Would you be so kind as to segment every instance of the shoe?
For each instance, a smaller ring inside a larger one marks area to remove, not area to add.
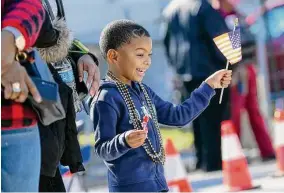
[[[222,169],[222,165],[217,165],[219,166],[208,166],[210,167],[206,166],[201,167],[201,169],[205,172],[212,172],[221,171]]]
[[[275,155],[271,155],[271,156],[262,157],[262,162],[267,162],[272,161],[276,159]]]
[[[198,161],[195,166],[194,170],[198,170],[202,168],[201,167],[202,163],[199,161]]]

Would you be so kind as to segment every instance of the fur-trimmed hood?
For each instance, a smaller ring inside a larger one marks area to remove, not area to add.
[[[65,58],[68,54],[68,52],[72,44],[73,39],[73,35],[71,31],[71,30],[68,29],[66,21],[63,19],[55,19],[53,22],[53,28],[57,30],[59,32],[59,36],[57,40],[57,44],[54,45],[46,48],[38,48],[38,49],[43,60],[44,60],[48,63],[52,63],[59,62]]]

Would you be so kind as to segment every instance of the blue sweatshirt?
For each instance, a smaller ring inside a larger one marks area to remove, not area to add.
[[[108,169],[108,184],[110,192],[157,192],[165,190],[168,191],[168,187],[164,175],[163,165],[159,163],[154,163],[146,153],[143,147],[133,149],[126,144],[125,135],[126,131],[134,129],[132,124],[130,124],[130,119],[126,105],[114,82],[104,80],[101,85],[99,94],[92,102],[90,112],[94,124],[96,141],[95,146],[95,151],[99,157],[103,159]],[[171,126],[184,126],[194,119],[208,106],[210,99],[214,96],[215,92],[208,84],[202,83],[200,87],[194,91],[188,99],[180,105],[175,106],[174,104],[164,101],[151,90],[148,86],[144,85],[146,90],[154,105],[159,123]],[[142,91],[138,84],[133,82],[128,88],[131,96],[140,115],[141,120],[144,115],[144,111],[140,108],[146,105],[146,101]],[[156,151],[159,151],[159,141],[157,132],[154,127],[154,123],[151,118],[148,123],[148,137],[151,141]]]

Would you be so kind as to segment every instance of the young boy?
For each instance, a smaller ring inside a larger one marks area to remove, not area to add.
[[[207,79],[191,94],[190,98],[180,105],[176,106],[169,102],[164,101],[158,96],[147,86],[141,82],[147,70],[151,66],[152,41],[148,32],[141,26],[129,20],[118,20],[107,25],[103,31],[100,38],[100,49],[107,61],[109,70],[106,77],[102,82],[99,93],[93,100],[91,106],[91,117],[93,121],[96,132],[95,136],[96,140],[95,149],[96,153],[103,159],[108,168],[108,174],[109,188],[110,192],[155,192],[168,191],[166,180],[164,174],[163,165],[165,161],[165,155],[158,123],[175,126],[184,126],[198,116],[208,105],[210,100],[215,94],[214,88],[228,87],[231,80],[231,71],[223,70],[219,71],[212,75]],[[145,128],[145,123],[141,122],[149,117],[149,121]]]

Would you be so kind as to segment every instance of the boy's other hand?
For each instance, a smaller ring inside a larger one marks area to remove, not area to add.
[[[125,135],[126,141],[128,145],[132,148],[137,148],[141,146],[144,142],[147,136],[147,131],[143,130],[129,130],[131,131],[127,131]]]
[[[209,85],[214,89],[221,88],[227,88],[231,82],[232,78],[232,70],[219,70],[206,79],[205,82]]]

